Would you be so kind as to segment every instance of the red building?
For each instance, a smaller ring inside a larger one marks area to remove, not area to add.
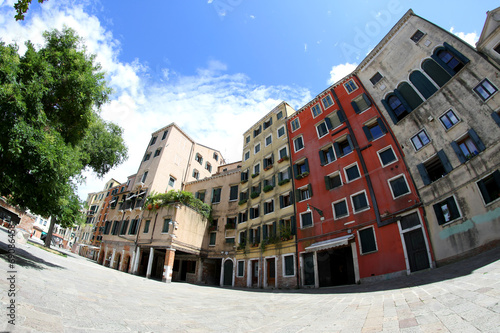
[[[313,286],[318,287],[349,284],[386,275],[406,274],[431,267],[432,258],[420,202],[413,183],[402,157],[402,152],[381,113],[366,92],[356,76],[350,75],[324,91],[288,119],[288,126],[294,174],[294,185],[296,204],[296,217],[301,286]]]

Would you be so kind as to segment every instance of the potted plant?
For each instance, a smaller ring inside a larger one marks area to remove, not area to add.
[[[284,179],[278,182],[279,187],[280,186],[281,186],[289,182],[291,180],[289,179]]]
[[[274,187],[273,185],[266,185],[265,187],[264,185],[263,191],[266,193],[272,190]]]
[[[260,173],[255,173],[250,176],[253,178],[254,178],[260,175],[258,174]]]
[[[239,201],[238,204],[238,205],[242,205],[246,203],[248,200],[249,199],[243,199]]]
[[[252,200],[253,199],[259,196],[260,194],[260,192],[252,192],[251,195]]]

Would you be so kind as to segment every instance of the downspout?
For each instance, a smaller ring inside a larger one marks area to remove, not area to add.
[[[367,182],[367,185],[370,197],[372,201],[376,218],[377,224],[379,227],[381,224],[381,219],[379,210],[378,206],[373,187],[370,176],[368,172],[364,158],[362,154],[356,138],[353,131],[347,116],[345,116],[345,122],[355,149],[360,161],[365,178]],[[330,90],[339,106],[340,110],[346,115],[338,97],[333,88],[330,89]]]
[[[186,182],[187,182],[188,172],[190,169],[193,153],[194,151],[195,143],[192,143],[191,151],[190,151],[187,168],[186,167],[184,178],[181,186],[181,190],[183,190]]]

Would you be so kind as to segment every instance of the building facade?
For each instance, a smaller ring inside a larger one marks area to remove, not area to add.
[[[387,119],[389,126],[397,138],[423,204],[436,262],[442,264],[469,255],[498,243],[500,238],[500,178],[498,169],[500,164],[500,138],[499,123],[500,96],[497,92],[500,85],[500,71],[488,59],[453,34],[419,17],[409,10],[362,62],[355,71],[366,88]],[[497,33],[497,41],[485,42],[488,47],[499,44]]]

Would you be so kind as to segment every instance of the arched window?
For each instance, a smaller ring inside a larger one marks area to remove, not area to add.
[[[451,78],[451,75],[447,72],[433,60],[431,59],[426,59],[422,64],[422,68],[437,85],[441,87],[445,85]]]
[[[437,89],[429,79],[423,74],[419,71],[418,70],[414,71],[410,74],[409,78],[413,85],[415,86],[425,99],[427,99],[433,95],[437,90]]]
[[[452,76],[453,76],[465,66],[470,60],[462,54],[449,44],[445,42],[442,47],[436,49],[431,57],[445,70]]]
[[[388,100],[389,106],[390,106],[392,110],[398,118],[399,119],[403,119],[399,117],[404,114],[405,116],[407,113],[407,111],[403,105],[399,98],[393,95]]]
[[[389,115],[394,123],[396,124],[405,117],[413,110],[402,95],[398,89],[395,89],[394,92],[389,94],[386,98],[381,101],[384,106],[388,112]]]
[[[421,97],[417,94],[411,85],[406,82],[404,82],[398,86],[398,89],[403,97],[411,108],[412,110],[418,107],[423,101]]]

